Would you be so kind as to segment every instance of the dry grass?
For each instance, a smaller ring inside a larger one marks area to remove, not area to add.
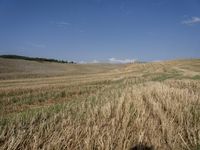
[[[75,75],[84,75],[98,73],[103,73],[113,69],[119,68],[124,66],[125,65],[107,64],[83,64],[85,65],[79,64],[64,64],[48,62],[28,61],[25,60],[11,59],[0,58],[0,80],[5,79],[3,80],[10,79],[17,79],[22,78],[20,79],[29,78],[48,77],[53,77]]]
[[[130,149],[137,145],[141,145],[157,150],[185,150],[200,150],[200,85],[198,67],[200,67],[200,60],[182,60],[180,61],[171,61],[159,63],[135,64],[131,64],[123,68],[119,68],[101,73],[90,73],[82,75],[77,73],[75,76],[70,75],[35,78],[4,80],[0,80],[0,149],[75,149],[103,149],[108,150],[112,149],[121,150]],[[193,77],[189,72],[195,73]],[[191,64],[192,68],[187,69]]]

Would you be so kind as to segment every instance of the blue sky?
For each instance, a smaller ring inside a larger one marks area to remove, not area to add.
[[[181,58],[200,58],[200,0],[0,0],[0,54],[14,54],[38,57],[44,57],[69,60],[90,62],[91,61],[112,61],[125,62],[134,59],[146,61],[163,60]]]

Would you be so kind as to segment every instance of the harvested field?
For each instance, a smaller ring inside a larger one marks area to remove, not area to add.
[[[82,149],[129,150],[139,146],[147,149],[164,150],[200,150],[200,59],[183,60],[149,63],[136,63],[124,65],[98,64],[88,65],[68,64],[44,63],[40,65],[33,61],[1,59],[0,66],[0,149],[67,149],[71,150]],[[2,64],[10,64],[6,66]],[[20,63],[17,65],[13,64]]]

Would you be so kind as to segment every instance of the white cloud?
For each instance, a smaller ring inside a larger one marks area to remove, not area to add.
[[[119,59],[113,58],[109,58],[109,62],[112,63],[134,63],[135,61],[135,59]]]
[[[79,64],[90,64],[101,63],[105,63],[118,64],[133,63],[137,60],[135,59],[122,59],[110,58],[107,60],[103,60],[105,61],[101,60],[101,61],[95,59],[91,61],[79,61]]]
[[[98,60],[94,60],[90,63],[99,63],[99,61]]]
[[[190,17],[192,18],[182,21],[182,24],[191,25],[196,24],[200,24],[200,17]]]
[[[101,62],[97,60],[93,60],[91,61],[79,61],[79,64],[92,64],[99,63]]]
[[[87,64],[87,62],[85,61],[79,61],[79,64]]]

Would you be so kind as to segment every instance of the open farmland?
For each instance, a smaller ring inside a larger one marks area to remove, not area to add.
[[[82,149],[128,150],[143,145],[146,149],[165,150],[200,150],[200,59],[182,60],[148,63],[138,63],[122,65],[106,64],[87,64],[83,65],[75,64],[68,64],[46,63],[22,60],[0,59],[0,149],[67,149],[71,150]]]

